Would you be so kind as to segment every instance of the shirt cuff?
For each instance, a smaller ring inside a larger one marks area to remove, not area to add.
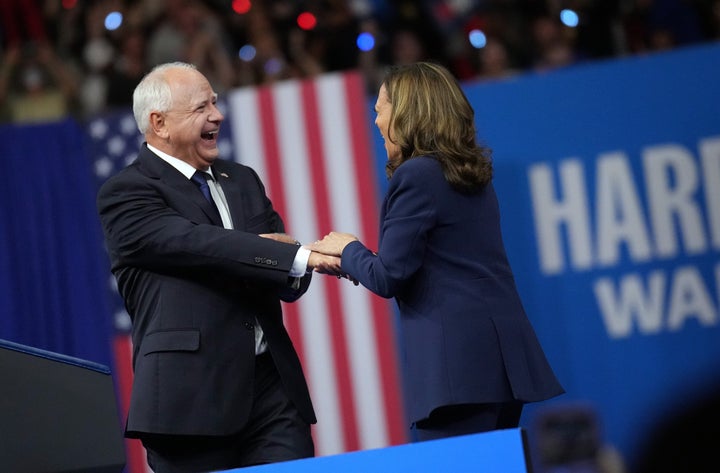
[[[299,246],[291,269],[289,273],[289,277],[302,277],[306,274],[309,257],[311,253],[309,249]]]

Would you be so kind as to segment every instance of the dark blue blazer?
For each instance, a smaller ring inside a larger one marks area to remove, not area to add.
[[[256,236],[261,233],[284,232],[283,222],[273,208],[257,175],[252,169],[233,162],[217,160],[212,167],[227,199],[235,230],[224,229],[217,211],[203,196],[197,187],[177,170],[143,146],[135,162],[108,180],[99,191],[97,202],[112,268],[132,322],[134,380],[126,429],[126,436],[136,437],[146,433],[197,435],[226,435],[239,432],[245,424],[252,406],[255,351],[254,326],[257,318],[264,331],[270,351],[290,397],[307,423],[315,423],[315,416],[297,354],[283,325],[280,300],[293,301],[305,292],[310,282],[310,274],[303,278],[299,288],[291,289],[288,277],[298,247]]]
[[[463,194],[453,190],[445,179],[439,162],[431,157],[415,157],[404,162],[393,174],[382,208],[378,251],[374,254],[359,242],[348,244],[342,253],[342,269],[376,294],[387,298],[394,297],[399,307],[402,352],[409,414],[412,422],[424,419],[438,406],[464,403],[491,403],[515,400],[526,402],[545,400],[564,392],[547,361],[521,303],[502,241],[498,203],[492,184],[488,184],[478,194]]]

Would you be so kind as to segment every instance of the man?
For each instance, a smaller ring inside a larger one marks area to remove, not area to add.
[[[308,251],[286,234],[280,217],[273,208],[256,173],[246,166],[218,159],[217,137],[223,117],[216,105],[217,96],[207,80],[192,64],[174,63],[158,66],[140,81],[133,95],[134,116],[146,140],[135,162],[109,180],[100,188],[97,203],[113,271],[132,322],[134,380],[125,436],[140,439],[147,449],[148,462],[156,473],[220,470],[313,456],[314,449],[309,427],[316,419],[300,363],[282,321],[280,301],[293,302],[307,290],[313,269],[336,273],[339,268],[339,260]]]

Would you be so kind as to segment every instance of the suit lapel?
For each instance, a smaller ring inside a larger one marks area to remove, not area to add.
[[[233,175],[225,171],[223,163],[216,161],[213,165],[213,173],[216,180],[222,189],[227,201],[231,218],[235,229],[243,230],[245,223],[242,201],[243,201],[243,194],[241,185],[234,179]]]
[[[142,146],[138,159],[141,165],[146,171],[147,175],[152,178],[160,180],[167,185],[176,189],[188,198],[195,206],[199,207],[206,216],[214,225],[223,226],[221,218],[215,206],[206,200],[195,184],[165,161],[154,154],[146,146]]]

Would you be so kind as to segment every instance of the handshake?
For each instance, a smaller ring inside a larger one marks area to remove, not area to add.
[[[322,240],[318,240],[313,243],[303,245],[303,247],[311,251],[308,261],[308,268],[318,273],[336,276],[338,279],[345,278],[351,281],[357,286],[359,283],[353,277],[342,271],[341,266],[341,258],[342,252],[347,244],[359,239],[353,235],[347,233],[331,232],[325,236]],[[261,237],[268,238],[286,243],[298,244],[290,235],[274,233],[275,234],[262,234]]]

